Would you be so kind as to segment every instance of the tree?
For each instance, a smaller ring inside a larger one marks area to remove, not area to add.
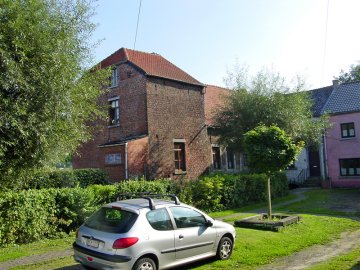
[[[244,134],[244,138],[245,152],[248,157],[249,165],[253,170],[267,175],[268,212],[268,216],[271,220],[272,215],[271,198],[271,191],[270,178],[274,173],[287,168],[296,158],[303,146],[303,142],[294,143],[291,137],[287,135],[285,131],[274,125],[268,126],[261,125]]]
[[[241,151],[243,148],[243,134],[262,123],[267,126],[275,124],[285,131],[296,142],[303,141],[308,145],[317,145],[320,137],[327,126],[328,122],[326,116],[316,120],[312,119],[312,101],[308,92],[304,91],[304,82],[299,78],[293,87],[291,87],[285,83],[285,79],[277,73],[266,70],[261,71],[249,81],[244,81],[248,76],[244,75],[242,70],[238,69],[241,73],[230,74],[231,78],[226,81],[235,82],[231,87],[234,91],[225,99],[225,106],[218,111],[215,120],[220,141],[224,144]]]
[[[346,83],[351,82],[360,81],[360,64],[356,65],[352,65],[350,66],[349,71],[346,72],[343,70],[342,69],[338,77],[333,77],[338,80],[339,80],[340,83]]]
[[[68,0],[34,0],[30,1],[14,0],[0,0],[0,152],[0,180],[7,184],[10,178],[15,183],[14,177],[24,171],[61,161],[69,154],[73,152],[80,143],[86,141],[90,135],[90,131],[84,123],[100,116],[102,110],[96,104],[101,88],[109,74],[107,70],[97,71],[95,67],[90,71],[87,65],[91,60],[91,52],[93,45],[88,41],[94,29],[94,25],[90,20],[92,13],[91,3],[85,0],[72,1]]]

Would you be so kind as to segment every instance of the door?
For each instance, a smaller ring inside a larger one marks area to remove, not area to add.
[[[320,175],[320,164],[319,151],[315,150],[310,150],[309,153],[309,161],[310,173],[310,177],[319,177]]]
[[[175,238],[176,260],[183,259],[211,252],[214,250],[215,241],[216,237],[216,229],[208,225],[206,218],[199,212],[187,207],[182,207],[171,207],[170,210],[174,218],[177,227],[175,231]]]

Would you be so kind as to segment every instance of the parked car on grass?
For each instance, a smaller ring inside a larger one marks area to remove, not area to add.
[[[131,199],[121,200],[105,205],[96,212],[78,229],[76,239],[73,245],[74,251],[74,259],[88,269],[119,269],[148,270],[166,269],[215,256],[221,260],[226,260],[231,256],[236,235],[235,228],[231,225],[221,221],[215,220],[194,207],[181,203],[175,195],[142,194],[136,196]],[[163,196],[168,196],[173,200],[165,200]]]

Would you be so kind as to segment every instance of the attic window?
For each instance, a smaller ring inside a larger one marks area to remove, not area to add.
[[[114,87],[118,85],[118,70],[117,68],[113,68],[111,72],[111,85],[109,86]]]
[[[129,71],[127,73],[127,78],[131,78],[132,77],[132,73],[133,72]]]

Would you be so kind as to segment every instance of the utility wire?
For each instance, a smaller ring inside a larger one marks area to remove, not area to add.
[[[322,71],[322,84],[324,84],[324,76],[325,70],[326,58],[327,44],[328,28],[329,10],[329,4],[330,0],[328,0],[327,3],[326,21],[325,30],[324,48],[323,60]]]
[[[136,43],[137,39],[138,28],[140,15],[142,0],[140,0],[138,12],[137,22],[135,36],[134,44],[133,49],[135,50]]]

